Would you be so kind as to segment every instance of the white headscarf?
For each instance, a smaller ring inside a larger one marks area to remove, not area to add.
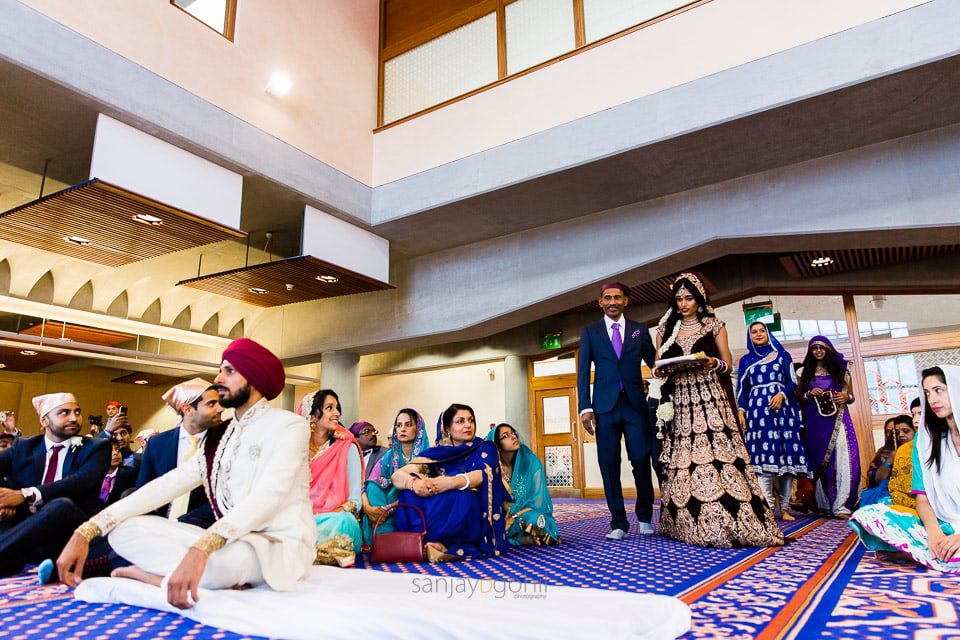
[[[929,460],[932,448],[932,441],[930,433],[925,424],[927,405],[925,395],[921,394],[924,418],[917,435],[916,445],[927,499],[930,503],[936,516],[941,520],[950,523],[956,530],[960,525],[960,455],[948,434],[941,446],[941,462],[939,472]],[[960,366],[948,365],[938,365],[943,372],[955,419],[960,417]]]
[[[76,403],[76,399],[72,393],[59,392],[41,395],[33,398],[32,403],[40,418],[42,418],[53,410],[63,405],[70,403]]]
[[[176,412],[180,414],[185,406],[191,404],[201,397],[203,394],[212,384],[200,378],[195,378],[179,384],[171,388],[162,395],[162,399]]]

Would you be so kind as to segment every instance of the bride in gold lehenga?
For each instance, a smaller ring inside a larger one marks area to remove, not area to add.
[[[736,415],[730,378],[731,358],[724,323],[715,317],[700,277],[694,273],[683,273],[675,281],[672,289],[674,296],[669,309],[658,326],[657,353],[659,359],[703,353],[708,357],[705,368],[668,372],[655,370],[654,374],[665,379],[657,422],[666,424],[661,459],[665,476],[661,493],[660,533],[692,545],[715,547],[783,545],[784,538],[767,503],[756,476],[751,467]]]

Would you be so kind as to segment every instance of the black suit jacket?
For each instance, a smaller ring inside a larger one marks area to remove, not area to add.
[[[178,455],[178,444],[180,429],[176,428],[159,433],[150,439],[140,461],[139,472],[136,483],[138,489],[153,480],[176,468]],[[202,485],[191,492],[187,511],[191,511],[207,503],[207,497]],[[165,517],[169,512],[169,504],[154,512]]]
[[[130,466],[121,466],[118,471],[109,495],[105,504],[107,506],[111,505],[119,500],[123,497],[124,492],[135,487],[137,479],[138,470],[134,467]]]
[[[72,447],[66,442],[62,479],[48,484],[41,484],[46,468],[46,451],[44,437],[39,435],[33,437],[17,439],[11,448],[0,451],[0,477],[6,477],[8,487],[14,489],[38,487],[44,503],[60,498],[69,498],[91,516],[102,508],[99,496],[103,480],[109,468],[111,453],[110,441],[82,437],[79,447]]]
[[[618,359],[614,350],[603,319],[584,328],[581,337],[578,358],[578,412],[589,408],[598,413],[605,413],[613,409],[619,396],[621,380],[625,392],[632,405],[645,416],[647,406],[642,384],[642,365],[645,361],[652,369],[655,359],[655,349],[646,326],[620,316],[625,325],[622,335],[623,345],[622,356]],[[595,368],[593,398],[590,394],[590,365],[592,361]]]

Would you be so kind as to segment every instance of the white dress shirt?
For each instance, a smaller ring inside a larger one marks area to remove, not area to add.
[[[46,451],[45,460],[40,481],[42,483],[43,479],[46,475],[52,454],[52,450],[55,445],[62,445],[58,457],[56,473],[53,482],[61,480],[63,476],[63,468],[66,455],[69,445],[69,440],[59,443],[52,441],[45,435],[44,440]],[[31,487],[26,490],[33,494],[34,499],[32,503],[33,508],[38,507],[43,503],[42,494],[38,487]]]
[[[177,455],[177,466],[180,466],[197,451],[197,447],[194,447],[191,443],[191,437],[201,438],[203,433],[193,436],[182,426],[178,427],[179,432],[178,436]]]
[[[621,314],[618,320],[613,320],[605,314],[604,319],[607,331],[608,338],[610,339],[612,345],[613,335],[613,330],[612,326],[616,321],[619,325],[619,331],[622,344],[625,342],[625,317]]]

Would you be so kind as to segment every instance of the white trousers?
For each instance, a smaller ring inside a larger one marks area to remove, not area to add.
[[[780,501],[782,509],[788,509],[792,495],[794,476],[790,475],[776,476],[769,473],[758,474],[758,479],[767,501],[771,509],[776,509],[776,501],[777,491],[779,488]]]
[[[166,578],[179,565],[187,551],[206,531],[199,527],[170,520],[157,516],[137,516],[118,525],[108,536],[109,544],[119,555],[146,572]],[[257,556],[251,544],[239,540],[228,544],[210,555],[199,586],[208,589],[223,589],[245,584],[256,586],[265,583]]]

